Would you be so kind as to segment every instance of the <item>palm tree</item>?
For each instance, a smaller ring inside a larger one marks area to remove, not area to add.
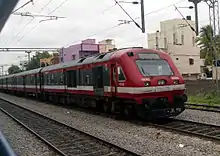
[[[197,44],[199,45],[201,49],[200,54],[201,58],[205,58],[205,64],[207,65],[211,65],[214,59],[214,51],[212,45],[211,39],[215,39],[213,37],[213,30],[211,26],[209,25],[202,27],[200,32],[200,36],[196,39]]]

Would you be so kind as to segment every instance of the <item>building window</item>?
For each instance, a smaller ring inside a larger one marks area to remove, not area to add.
[[[72,60],[75,60],[75,56],[77,55],[72,55]]]
[[[164,38],[164,48],[167,49],[167,38]]]
[[[189,65],[193,65],[194,63],[194,59],[193,58],[189,58]]]
[[[184,35],[182,33],[181,38],[181,42],[183,46],[184,44]]]
[[[195,37],[193,35],[192,40],[192,45],[195,46]]]
[[[173,44],[176,45],[176,35],[177,34],[173,33]]]

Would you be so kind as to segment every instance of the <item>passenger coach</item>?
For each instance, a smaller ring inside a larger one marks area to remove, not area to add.
[[[136,114],[142,117],[148,117],[152,118],[176,116],[185,110],[184,104],[187,100],[187,96],[184,92],[185,88],[185,84],[183,79],[177,68],[168,54],[164,52],[149,49],[139,48],[125,48],[111,52],[97,55],[85,58],[81,58],[77,60],[36,69],[15,74],[3,77],[0,78],[1,88],[4,91],[27,96],[34,96],[41,99],[53,101],[55,103],[69,104],[73,103],[88,107],[93,107],[106,112],[120,112],[128,116]]]

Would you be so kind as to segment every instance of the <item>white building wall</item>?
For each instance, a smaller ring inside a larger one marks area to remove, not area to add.
[[[171,20],[163,21],[160,23],[160,27],[161,31],[158,31],[154,33],[149,33],[148,36],[148,48],[152,49],[156,49],[156,37],[158,37],[158,48],[167,52],[171,57],[181,73],[185,75],[185,74],[189,75],[194,74],[199,75],[201,71],[200,70],[201,61],[200,58],[200,48],[195,45],[195,41],[196,35],[187,24],[185,20],[179,19],[175,19]],[[188,20],[192,27],[195,27],[195,22],[190,20]],[[190,65],[189,59],[193,59],[195,63],[191,64]]]
[[[106,39],[108,40],[103,40],[99,42],[99,52],[101,53],[105,53],[110,51],[108,50],[111,50],[115,48],[115,44],[113,42],[115,41],[111,39]]]

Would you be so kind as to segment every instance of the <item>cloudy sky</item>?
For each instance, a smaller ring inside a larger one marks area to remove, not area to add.
[[[181,15],[177,12],[172,4],[176,4],[177,7],[184,7],[192,5],[188,0],[145,0],[145,11],[146,33],[142,34],[140,29],[139,29],[133,24],[126,24],[118,26],[120,22],[117,20],[130,20],[126,14],[115,4],[114,0],[34,0],[34,4],[30,3],[25,7],[19,10],[18,12],[29,12],[33,14],[50,15],[65,17],[57,20],[51,20],[43,22],[38,22],[47,18],[39,18],[24,17],[16,15],[11,15],[0,35],[0,47],[62,47],[77,43],[86,38],[94,38],[99,41],[108,38],[114,39],[117,47],[136,46],[142,46],[147,47],[147,33],[154,32],[159,29],[159,22],[165,20],[175,18],[181,18]],[[15,64],[21,60],[26,59],[24,53],[0,52],[0,64]],[[140,5],[135,5],[127,3],[121,3],[127,12],[140,24]],[[199,5],[199,16],[200,26],[208,24],[208,7],[204,2]],[[180,8],[179,9],[184,16],[191,15],[194,20],[194,9]],[[29,0],[20,0],[16,7],[16,8],[27,2]],[[128,2],[130,0],[123,0]]]

